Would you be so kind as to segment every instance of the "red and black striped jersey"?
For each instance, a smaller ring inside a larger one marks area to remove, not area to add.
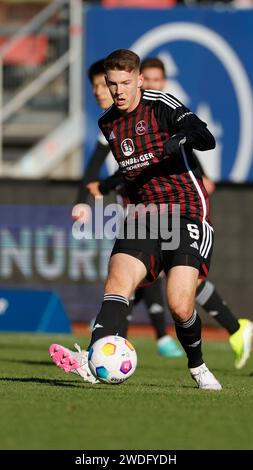
[[[173,204],[180,204],[180,211],[181,215],[208,220],[209,212],[208,196],[203,184],[200,170],[192,154],[192,149],[203,150],[208,150],[215,147],[215,140],[207,128],[207,125],[173,96],[162,92],[151,90],[145,90],[142,94],[139,104],[131,113],[121,113],[114,104],[103,115],[99,121],[99,126],[108,142],[125,180],[130,202],[136,204],[169,204],[169,210],[173,212]]]

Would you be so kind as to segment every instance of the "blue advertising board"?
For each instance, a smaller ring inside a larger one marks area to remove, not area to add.
[[[253,102],[252,98],[253,76],[253,65],[251,48],[252,38],[253,10],[246,10],[198,8],[190,8],[180,7],[166,10],[122,9],[104,9],[97,7],[85,10],[85,55],[86,69],[95,61],[104,57],[117,48],[129,48],[138,53],[142,58],[158,56],[164,61],[168,84],[167,91],[175,95],[202,119],[207,122],[216,139],[217,145],[214,151],[199,153],[199,157],[208,175],[216,181],[244,182],[253,180]],[[97,122],[100,112],[92,95],[90,85],[87,79],[86,100],[87,125],[85,146],[87,161],[91,153],[98,133]]]
[[[0,289],[0,331],[18,331],[29,332],[33,331],[42,333],[71,333],[70,322],[63,305],[59,297],[56,293],[49,291],[34,290]]]
[[[102,284],[107,274],[108,260],[114,240],[102,239],[92,239],[92,232],[88,238],[82,237],[75,238],[72,234],[71,206],[60,204],[36,204],[36,198],[45,199],[47,196],[37,182],[37,186],[32,193],[31,199],[35,204],[0,204],[0,329],[10,329],[11,322],[14,329],[18,330],[22,327],[29,332],[29,325],[37,330],[53,331],[52,328],[58,327],[60,331],[66,331],[66,322],[64,318],[64,310],[71,321],[89,321],[100,308],[101,298],[103,289]],[[103,225],[103,215],[101,210],[101,219],[96,218],[96,224],[98,233]],[[1,315],[1,305],[7,298],[8,308]],[[19,201],[19,193],[16,188],[12,189]],[[10,289],[7,297],[6,289]]]

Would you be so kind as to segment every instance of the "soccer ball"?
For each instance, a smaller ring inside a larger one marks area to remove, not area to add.
[[[129,378],[135,371],[137,363],[137,355],[135,349],[129,341],[123,337],[111,335],[101,338],[94,343],[89,351],[88,362],[89,367],[93,375],[101,382],[109,384],[118,384],[123,382]]]

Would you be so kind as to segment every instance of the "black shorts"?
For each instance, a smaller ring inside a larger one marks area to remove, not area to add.
[[[199,270],[199,278],[203,279],[208,275],[213,247],[213,227],[206,221],[202,223],[198,220],[184,217],[180,217],[178,224],[178,235],[174,237],[174,241],[170,243],[159,234],[156,238],[152,238],[151,232],[149,229],[149,224],[147,224],[147,237],[144,239],[137,236],[133,239],[129,238],[122,238],[116,240],[111,256],[117,253],[126,253],[142,261],[147,270],[147,275],[142,285],[152,282],[156,279],[162,270],[167,274],[172,267],[179,266],[190,266]],[[171,218],[168,223],[168,231],[172,228]]]

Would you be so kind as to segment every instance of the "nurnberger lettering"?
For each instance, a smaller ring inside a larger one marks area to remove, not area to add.
[[[120,162],[119,163],[120,167],[124,167],[135,164],[136,163],[143,162],[151,159],[154,157],[153,153],[146,153],[136,157],[132,157],[128,159],[124,160]]]

